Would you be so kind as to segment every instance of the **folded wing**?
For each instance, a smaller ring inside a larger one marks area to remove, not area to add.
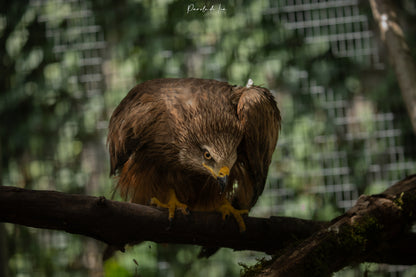
[[[233,91],[233,102],[235,103],[238,117],[244,129],[244,136],[238,150],[238,158],[236,164],[233,169],[233,178],[237,181],[238,186],[235,192],[234,205],[239,208],[250,209],[256,202],[261,193],[263,192],[267,176],[268,170],[277,141],[280,129],[281,119],[280,113],[273,95],[265,88],[254,86],[248,87],[235,87]]]

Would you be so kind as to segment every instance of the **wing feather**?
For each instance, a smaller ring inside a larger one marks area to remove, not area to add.
[[[155,97],[157,93],[155,84],[145,82],[134,87],[121,102],[114,111],[110,119],[109,126],[109,131],[107,140],[110,156],[110,175],[116,175],[117,173],[135,152],[142,147],[153,140],[153,133],[161,130],[167,132],[167,127],[160,128],[159,124],[167,122],[160,119],[164,116],[166,109],[158,97]]]
[[[238,118],[243,126],[244,133],[243,138],[238,150],[238,157],[233,173],[238,183],[238,187],[234,201],[237,206],[241,208],[251,208],[256,202],[261,193],[263,192],[272,155],[275,149],[279,134],[281,122],[280,112],[273,96],[268,89],[257,86],[248,87],[236,87],[233,92],[233,98],[236,105]]]

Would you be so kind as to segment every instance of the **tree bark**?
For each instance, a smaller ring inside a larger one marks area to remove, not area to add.
[[[279,217],[263,218],[245,217],[247,231],[240,234],[237,224],[233,218],[223,221],[219,213],[193,212],[188,217],[177,211],[173,222],[169,222],[166,210],[148,206],[108,200],[103,197],[98,197],[69,194],[52,191],[36,191],[4,186],[0,188],[0,221],[14,223],[32,227],[61,230],[76,234],[82,234],[91,237],[122,249],[125,244],[146,240],[164,243],[172,243],[193,244],[214,247],[228,247],[237,250],[255,250],[273,254],[276,249],[282,249],[294,241],[304,239],[328,224],[326,223],[293,218]]]
[[[416,234],[411,232],[410,227],[416,219],[416,174],[397,183],[379,195],[367,196],[361,196],[353,207],[343,215],[333,220],[330,226],[321,230],[308,238],[298,245],[287,249],[275,260],[271,266],[261,272],[258,276],[328,276],[346,266],[363,262],[370,262],[411,265],[416,264]]]
[[[406,42],[405,36],[398,20],[398,15],[394,5],[391,0],[369,0],[374,18],[378,24],[381,38],[387,48],[390,62],[394,68],[401,91],[402,96],[406,106],[412,125],[414,133],[416,134],[416,65],[415,61],[411,55],[409,48]]]
[[[188,216],[177,212],[173,222],[169,222],[166,209],[108,200],[102,197],[67,194],[53,191],[41,191],[27,190],[14,187],[0,187],[0,221],[20,224],[33,227],[63,230],[70,233],[86,235],[122,249],[125,244],[146,240],[162,243],[172,243],[193,244],[212,247],[227,247],[237,250],[255,250],[272,254],[280,253],[271,266],[261,270],[261,276],[326,276],[348,265],[364,262],[375,262],[395,264],[416,264],[416,234],[411,232],[411,226],[416,220],[416,175],[412,175],[394,185],[379,195],[361,196],[354,207],[341,216],[334,219],[330,222],[320,222],[284,217],[259,218],[245,217],[247,232],[239,233],[239,229],[233,218],[223,221],[218,213],[194,212]]]

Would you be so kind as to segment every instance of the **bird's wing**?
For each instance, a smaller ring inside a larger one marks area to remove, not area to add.
[[[146,152],[151,153],[153,157],[158,154],[162,158],[168,158],[173,155],[168,155],[170,150],[175,151],[166,146],[172,136],[170,126],[174,125],[178,128],[178,122],[182,122],[184,107],[189,107],[185,104],[195,102],[193,92],[198,90],[201,80],[189,78],[185,79],[166,78],[164,79],[154,79],[140,84],[131,89],[127,95],[121,102],[114,111],[110,119],[107,143],[109,148],[111,168],[110,175],[116,174],[130,158],[135,153],[145,146]],[[204,82],[205,83],[214,85],[221,82],[211,82]]]
[[[244,132],[243,139],[238,150],[238,158],[233,170],[234,177],[238,183],[238,187],[235,197],[236,205],[240,208],[251,208],[256,202],[258,198],[263,191],[270,163],[277,141],[280,129],[281,119],[280,112],[273,96],[267,89],[256,86],[250,86],[246,87],[236,87],[233,89],[232,100],[236,106],[238,117],[243,127]]]
[[[114,111],[110,119],[109,126],[109,131],[107,139],[110,155],[110,162],[111,168],[110,175],[117,174],[117,171],[121,169],[135,151],[150,141],[152,134],[156,129],[165,130],[167,128],[160,128],[156,125],[163,121],[159,120],[163,114],[164,108],[158,99],[155,92],[157,86],[145,82],[134,87],[121,102]]]

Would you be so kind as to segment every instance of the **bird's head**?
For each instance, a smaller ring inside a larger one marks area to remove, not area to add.
[[[229,155],[221,155],[225,152],[218,153],[215,147],[210,147],[205,145],[201,148],[201,152],[203,152],[202,158],[200,162],[205,171],[205,174],[209,175],[216,179],[220,188],[220,192],[223,193],[228,183],[231,168],[232,168],[237,158],[237,153],[236,148],[232,149],[231,153],[226,153]]]
[[[241,131],[237,125],[228,124],[223,128],[217,126],[214,130],[211,126],[207,128],[208,124],[201,125],[192,129],[194,131],[187,133],[179,150],[179,162],[181,166],[193,172],[208,178],[214,178],[219,186],[219,191],[223,194],[229,182],[229,175],[237,159],[237,149],[242,137]],[[198,128],[202,125],[204,129]]]
[[[219,186],[219,190],[222,194],[224,192],[228,183],[230,172],[236,161],[237,157],[237,145],[233,145],[233,143],[229,141],[228,147],[221,147],[225,145],[209,145],[205,144],[189,146],[180,150],[180,161],[181,165],[199,175],[205,176],[208,178],[214,178]]]

